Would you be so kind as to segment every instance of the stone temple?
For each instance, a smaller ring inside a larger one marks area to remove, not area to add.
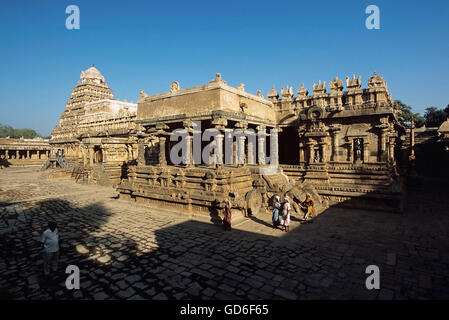
[[[255,95],[245,91],[245,86],[232,87],[218,74],[205,85],[184,89],[175,80],[164,94],[148,95],[142,90],[137,104],[115,100],[112,92],[101,73],[94,66],[81,73],[81,80],[74,89],[50,141],[51,154],[64,154],[68,166],[62,172],[82,181],[112,185],[117,188],[120,197],[132,201],[177,208],[190,214],[221,214],[225,199],[231,200],[236,217],[266,213],[274,195],[289,196],[296,212],[308,192],[315,200],[317,213],[332,205],[358,207],[397,211],[402,210],[404,192],[403,180],[398,170],[401,157],[401,144],[406,130],[399,122],[399,111],[394,104],[385,80],[375,73],[368,80],[368,88],[362,88],[361,77],[346,77],[345,81],[335,78],[329,84],[329,93],[325,82],[314,83],[310,94],[303,84],[295,93],[293,87],[282,88],[280,94],[273,87],[265,98],[259,90]],[[182,141],[182,162],[174,161],[173,155],[179,146]]]

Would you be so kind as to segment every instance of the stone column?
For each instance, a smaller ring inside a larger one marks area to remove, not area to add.
[[[145,164],[145,148],[144,141],[141,137],[139,140],[138,138],[138,148],[137,153],[138,151],[137,157],[137,161],[139,166],[144,166]]]
[[[9,159],[9,150],[5,150],[5,159]]]
[[[306,144],[307,145],[308,153],[309,155],[307,160],[307,164],[309,164],[313,163],[313,159],[314,155],[313,153],[314,149],[314,143],[313,139],[309,138]]]
[[[349,162],[351,162],[352,163],[354,158],[353,155],[353,141],[351,138],[348,143],[348,158]]]
[[[187,148],[185,161],[185,165],[188,167],[192,167],[193,165],[193,140],[193,136],[190,135],[186,136],[186,146]]]
[[[159,165],[162,166],[166,166],[167,164],[166,160],[165,145],[166,141],[166,137],[161,136],[160,138],[159,136]]]
[[[258,164],[261,165],[265,165],[266,163],[266,129],[263,127],[258,130],[258,134],[257,138],[258,142]]]
[[[255,146],[254,142],[255,134],[251,132],[249,132],[248,135],[248,142],[247,146],[248,150],[247,149],[248,158],[247,156],[248,162],[248,164],[256,164],[255,158],[256,156],[256,152],[254,152]]]
[[[26,150],[26,155],[25,159],[30,159],[30,150]]]
[[[363,141],[363,162],[365,163],[369,162],[369,149],[368,147],[369,143],[368,138],[364,138]]]
[[[220,165],[224,163],[223,158],[223,146],[224,136],[223,134],[219,134],[214,138],[216,139],[217,147],[217,152],[215,160],[218,165]]]
[[[93,166],[94,162],[94,148],[92,147],[90,147],[88,148],[89,152],[89,162],[90,166]]]
[[[390,137],[389,142],[389,153],[388,157],[390,162],[393,163],[395,162],[394,152],[395,146],[395,142],[396,138],[394,137]]]
[[[20,159],[19,158],[19,150],[16,150],[16,160]]]
[[[325,163],[327,162],[327,158],[326,145],[325,137],[321,137],[323,138],[320,138],[320,142],[319,145],[321,157],[320,162]]]
[[[380,128],[380,149],[379,160],[380,162],[387,161],[387,155],[386,157],[387,151],[387,146],[386,148],[387,140],[387,133],[389,128],[388,125],[382,125]]]
[[[107,154],[108,148],[104,147],[102,149],[101,147],[102,157],[102,163],[107,163]]]
[[[238,155],[237,164],[240,165],[245,165],[245,138],[247,137],[243,136],[239,136],[237,137],[238,141]]]
[[[303,142],[299,142],[298,145],[299,150],[298,151],[298,161],[299,163],[304,162],[304,152],[303,150],[304,146]]]
[[[332,146],[331,161],[339,161],[338,152],[338,131],[341,129],[337,127],[332,127],[330,130],[331,134]]]
[[[86,166],[87,166],[88,162],[87,155],[88,150],[87,152],[87,146],[83,147],[83,165]]]
[[[272,128],[274,129],[270,130],[270,164],[273,165],[278,165],[279,163],[279,154],[278,135],[278,131],[276,128]]]

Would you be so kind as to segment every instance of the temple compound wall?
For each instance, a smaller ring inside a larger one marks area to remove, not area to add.
[[[335,204],[401,211],[403,197],[403,182],[396,169],[404,129],[398,121],[399,110],[394,106],[385,81],[375,73],[368,81],[368,88],[361,90],[361,78],[346,79],[347,91],[343,92],[343,82],[336,78],[330,84],[331,93],[326,93],[326,83],[314,84],[311,96],[302,85],[295,98],[292,87],[281,89],[282,98],[273,87],[266,100],[259,91],[256,96],[245,92],[243,84],[236,88],[229,86],[218,73],[207,85],[184,89],[175,81],[167,93],[149,96],[143,91],[138,102],[136,122],[137,155],[137,164],[128,168],[128,176],[118,187],[120,197],[146,203],[156,203],[185,209],[192,214],[199,212],[214,214],[221,212],[225,199],[230,199],[234,210],[240,211],[242,216],[269,211],[270,201],[274,195],[290,196],[294,210],[300,212],[299,207],[307,193],[312,194],[317,212]],[[183,161],[176,161],[180,153]]]
[[[52,155],[59,153],[64,156],[68,164],[68,172],[77,180],[81,179],[88,182],[109,185],[114,185],[119,183],[128,164],[136,158],[136,147],[134,138],[129,135],[134,130],[137,104],[124,101],[115,100],[112,92],[99,71],[94,66],[81,73],[81,80],[73,90],[65,110],[62,114],[58,125],[54,128],[50,142]]]
[[[39,166],[49,157],[50,149],[49,140],[40,138],[28,139],[24,139],[0,138],[0,164],[2,167],[15,166]]]

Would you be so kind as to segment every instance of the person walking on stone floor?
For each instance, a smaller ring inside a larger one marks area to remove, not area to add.
[[[43,245],[43,259],[44,275],[47,276],[50,274],[50,271],[56,272],[58,267],[59,253],[59,235],[56,222],[50,221],[48,224],[48,228],[42,233],[41,241]]]
[[[223,221],[224,229],[230,231],[231,229],[231,220],[232,214],[231,210],[232,210],[230,201],[227,198],[225,201],[224,216]]]
[[[289,232],[290,226],[290,213],[291,209],[290,200],[288,196],[285,196],[284,199],[285,200],[283,205],[282,208],[282,220],[281,225],[285,228],[283,229],[285,232]]]
[[[279,212],[281,207],[280,198],[279,196],[275,196],[275,200],[273,205],[272,218],[273,228],[276,229],[279,225],[280,224],[279,217]]]
[[[313,211],[313,200],[310,194],[308,192],[306,195],[306,200],[305,198],[304,204],[306,208],[306,211],[303,218],[303,222],[301,223],[304,223],[312,219]]]

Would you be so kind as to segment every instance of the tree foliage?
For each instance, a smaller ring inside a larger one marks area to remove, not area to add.
[[[438,108],[431,106],[433,107],[426,108],[425,115],[424,113],[425,122],[427,127],[439,127],[447,118],[449,114],[445,110],[449,108],[449,106],[444,109],[438,109]]]
[[[21,129],[16,129],[8,125],[4,125],[0,124],[0,138],[4,138],[9,136],[11,138],[19,138],[23,137],[27,139],[31,139],[40,136],[35,130],[27,128]]]
[[[412,108],[412,107],[406,104],[405,104],[400,100],[395,100],[394,102],[401,111],[401,115],[402,119],[401,121],[404,125],[408,125],[411,122],[412,118],[415,122],[415,126],[417,127],[421,127],[425,123],[425,119],[418,113],[413,113]]]

